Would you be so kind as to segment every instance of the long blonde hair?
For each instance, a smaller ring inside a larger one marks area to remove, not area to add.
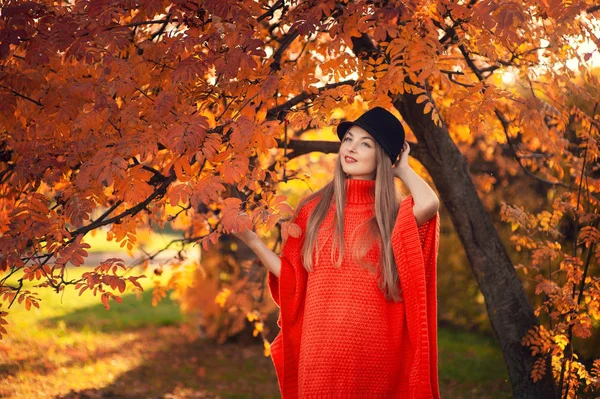
[[[378,285],[387,300],[399,301],[401,297],[398,272],[391,245],[391,235],[399,209],[399,201],[395,188],[395,181],[390,160],[380,145],[375,143],[376,170],[375,185],[375,209],[374,216],[360,225],[351,234],[361,234],[371,239],[352,240],[361,243],[352,248],[351,256],[354,261],[371,269],[377,265],[370,265],[363,259],[374,239],[379,241],[381,273]],[[316,248],[316,260],[318,261],[320,251],[317,238],[319,230],[334,200],[336,205],[334,219],[335,229],[331,257],[332,264],[337,268],[341,267],[344,244],[343,223],[344,219],[343,208],[346,202],[346,175],[343,171],[339,154],[336,160],[333,180],[319,190],[302,199],[298,205],[295,216],[299,213],[300,209],[313,199],[320,198],[306,224],[305,238],[301,253],[304,267],[308,272],[313,271],[313,253]],[[338,257],[334,261],[334,252],[338,252]]]

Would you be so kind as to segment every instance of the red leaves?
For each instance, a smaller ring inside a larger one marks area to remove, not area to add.
[[[179,62],[176,70],[172,73],[171,77],[174,82],[183,83],[183,84],[193,82],[200,77],[202,77],[208,69],[208,67],[202,58],[204,57],[194,54]]]
[[[174,110],[177,103],[177,94],[170,92],[161,92],[156,96],[155,103],[155,107],[156,115],[160,117],[165,116],[169,112]]]

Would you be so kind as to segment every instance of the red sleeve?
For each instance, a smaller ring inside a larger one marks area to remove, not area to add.
[[[268,275],[268,283],[271,295],[276,304],[281,308],[281,302],[280,293],[286,295],[295,297],[296,279],[298,268],[303,267],[301,260],[301,251],[304,241],[306,222],[307,218],[306,211],[306,206],[300,209],[294,223],[298,224],[302,231],[299,237],[288,236],[287,240],[283,242],[281,254],[279,257],[281,261],[281,268],[279,278],[269,270]]]
[[[399,271],[400,280],[407,309],[407,320],[414,352],[414,367],[410,378],[412,387],[419,393],[427,392],[432,398],[436,399],[440,398],[438,382],[437,312],[437,259],[440,229],[439,222],[439,212],[420,226],[416,222],[413,211],[414,198],[409,194],[401,203],[392,235],[392,246]]]

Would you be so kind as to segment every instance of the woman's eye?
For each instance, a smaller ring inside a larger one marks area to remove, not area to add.
[[[365,145],[368,147],[370,147],[370,145],[365,142],[361,143]]]

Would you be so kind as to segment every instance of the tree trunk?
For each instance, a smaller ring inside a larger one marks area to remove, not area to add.
[[[451,218],[465,250],[475,277],[484,296],[489,318],[496,338],[500,344],[507,367],[514,398],[556,398],[551,372],[548,368],[543,379],[534,384],[530,376],[534,360],[528,348],[521,345],[521,339],[530,328],[539,324],[522,286],[508,253],[479,197],[470,175],[466,160],[452,140],[445,125],[441,127],[434,124],[430,114],[424,115],[423,111],[426,101],[417,105],[415,95],[405,93],[401,96],[395,97],[393,103],[416,136],[418,141],[416,148],[411,147],[411,155],[421,162],[428,171]],[[443,260],[439,265],[443,274]]]

